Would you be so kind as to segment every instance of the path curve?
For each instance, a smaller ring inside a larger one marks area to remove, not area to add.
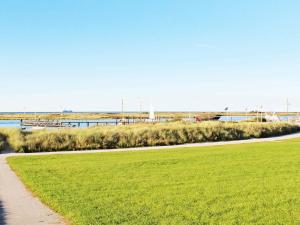
[[[5,158],[12,154],[0,154],[0,204],[2,209],[0,213],[0,225],[60,225],[65,224],[62,217],[57,214],[46,206],[40,202],[38,198],[33,196],[25,187],[8,165]]]
[[[60,216],[43,204],[27,190],[15,174],[10,168],[5,159],[10,156],[19,156],[42,155],[74,154],[83,154],[112,152],[137,151],[182,148],[213,146],[243,144],[265,142],[279,141],[296,138],[300,138],[300,133],[296,133],[294,134],[277,137],[234,141],[222,142],[215,142],[192,144],[188,144],[172,146],[153,147],[133,148],[124,149],[102,150],[75,151],[59,152],[28,153],[17,153],[5,152],[4,154],[0,154],[0,225],[38,225],[65,224]]]

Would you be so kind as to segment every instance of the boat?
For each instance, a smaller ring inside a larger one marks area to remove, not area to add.
[[[153,107],[154,106],[151,106],[149,114],[149,120],[151,121],[155,121],[156,117],[155,118],[155,113]]]
[[[155,122],[156,120],[156,118],[153,106],[151,104],[150,108],[149,115],[148,119],[146,119],[146,122]]]
[[[59,121],[41,120],[21,120],[21,127],[32,127],[36,129],[41,128],[56,128],[65,127],[69,127],[69,125],[67,124],[65,124]]]
[[[217,115],[213,116],[209,116],[207,117],[196,116],[195,119],[196,122],[209,121],[217,121],[223,116],[221,115]]]
[[[47,128],[45,127],[31,127],[31,130],[34,131],[43,130]]]

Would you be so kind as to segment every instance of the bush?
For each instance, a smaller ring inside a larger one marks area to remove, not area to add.
[[[48,130],[29,132],[22,132],[16,129],[10,129],[2,133],[6,134],[9,145],[18,152],[33,152],[52,151],[75,150],[102,149],[127,148],[134,147],[157,146],[173,145],[191,143],[225,141],[246,139],[253,138],[269,137],[282,135],[300,131],[300,127],[298,126],[285,123],[247,123],[243,122],[239,123],[209,122],[198,123],[178,122],[172,123],[148,124],[141,124],[122,126],[117,126],[97,127],[81,129],[72,129]]]
[[[5,145],[5,136],[2,134],[0,134],[0,153],[3,149],[4,151]]]
[[[10,147],[18,152],[25,152],[26,144],[25,137],[21,130],[16,128],[4,128],[0,129],[0,134],[5,137],[5,141]]]

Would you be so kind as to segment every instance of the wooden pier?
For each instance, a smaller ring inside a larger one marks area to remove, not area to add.
[[[74,121],[68,120],[70,121],[64,120],[59,121],[49,120],[22,120],[20,121],[21,127],[36,127],[55,128],[75,128],[97,126],[107,126],[111,125],[111,126],[132,124],[140,122],[144,122],[146,121],[142,120],[122,119],[114,119],[107,121]]]

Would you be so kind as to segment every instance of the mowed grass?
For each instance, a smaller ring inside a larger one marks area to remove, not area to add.
[[[123,152],[46,156],[14,157],[8,158],[8,162],[21,178],[25,184],[47,204],[60,213],[72,224],[92,225],[101,224],[227,224],[300,224],[300,138],[291,141],[210,147],[134,152]]]

